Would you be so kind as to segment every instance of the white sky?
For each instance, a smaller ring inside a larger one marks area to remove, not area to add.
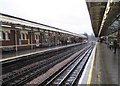
[[[18,17],[29,20],[41,23],[52,26],[66,30],[76,33],[82,33],[87,32],[89,34],[93,33],[90,20],[89,15],[85,1],[86,0],[0,0],[0,12],[3,13]]]

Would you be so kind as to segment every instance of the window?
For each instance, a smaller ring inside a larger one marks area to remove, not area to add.
[[[25,40],[27,40],[27,33],[25,33],[24,36],[25,36]]]
[[[26,31],[22,31],[20,32],[21,38],[21,40],[27,40],[28,38],[28,32]]]
[[[8,40],[10,39],[10,33],[7,31],[5,31],[5,39]]]
[[[28,36],[27,38],[27,33],[21,33],[21,40],[27,40]]]
[[[24,33],[21,33],[21,40],[24,40]]]
[[[5,40],[5,34],[6,33],[2,32],[3,39]]]
[[[7,31],[0,31],[0,40],[9,40],[10,38],[10,33]]]
[[[37,38],[35,34],[35,36],[35,41]]]
[[[37,35],[37,39],[39,39],[39,35]]]
[[[10,33],[8,31],[8,39],[10,39]]]
[[[35,35],[35,40],[39,39],[39,35]]]
[[[22,34],[20,32],[20,39],[22,39]]]
[[[22,33],[23,37],[23,41],[25,39],[25,35],[26,34]]]
[[[23,37],[22,32],[20,35],[20,38],[22,41]]]
[[[1,31],[0,33],[0,40],[4,39],[3,38],[3,35]]]

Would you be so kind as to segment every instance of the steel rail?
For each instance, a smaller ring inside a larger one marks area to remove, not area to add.
[[[30,69],[28,68],[28,70],[25,71],[23,71],[17,75],[13,76],[13,78],[12,78],[13,80],[12,80],[12,83],[9,84],[9,85],[19,85],[30,79],[28,79],[39,74],[38,73],[42,70],[39,69],[40,67],[35,68],[33,67],[33,68],[31,68]],[[71,52],[66,52],[66,53],[64,53],[64,54],[62,53],[62,56],[66,56],[67,57],[67,55],[69,56],[70,55],[73,54],[73,52],[75,52],[76,48],[74,49],[72,51],[70,50]],[[25,76],[20,78],[20,79],[14,80],[14,78],[19,76],[23,76],[24,75]],[[5,82],[7,82],[8,81],[9,82],[11,80],[11,78],[8,79],[7,81],[4,81],[4,84],[5,84]],[[44,66],[46,69],[48,65]],[[54,61],[51,61],[48,64],[49,64]],[[69,53],[69,54],[65,55],[66,53]],[[58,61],[56,61],[56,64]],[[29,72],[31,70],[31,72]],[[29,73],[27,74],[27,73]],[[35,66],[36,67],[36,66]],[[27,72],[28,71],[28,72]],[[26,73],[27,72],[27,73]]]
[[[62,75],[62,73],[66,72],[67,69],[70,68],[68,69],[72,69],[68,72],[66,73],[68,74],[65,74],[65,78],[64,76],[63,79],[58,83],[57,84],[57,85],[61,85],[64,81],[65,79],[66,81],[66,79],[70,74],[78,65],[84,58],[87,54],[88,53],[90,52],[91,48],[85,52],[82,56],[81,55],[80,53],[76,58],[76,59],[75,59],[70,63],[61,71],[54,77],[49,81],[47,82],[45,86],[54,85],[52,84],[57,78],[58,77]],[[69,67],[72,65],[74,66],[72,68]],[[82,57],[78,60],[78,59],[80,56]],[[73,64],[74,62],[76,64],[74,65]],[[58,79],[60,80],[59,77]],[[77,63],[76,61],[77,60]],[[79,72],[80,72],[80,71],[79,70]],[[78,75],[77,74],[77,76],[78,76]],[[76,78],[75,77],[75,79],[76,79]],[[74,81],[75,81],[75,80],[74,79]]]

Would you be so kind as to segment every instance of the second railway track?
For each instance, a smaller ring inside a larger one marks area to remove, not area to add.
[[[91,53],[93,46],[91,47],[87,50],[78,55],[75,59],[66,66],[64,67],[66,68],[64,68],[58,72],[56,73],[58,74],[55,74],[45,81],[38,86],[55,86],[53,85],[58,86],[72,86],[77,85],[78,79],[81,75],[83,70],[84,70],[85,65]]]

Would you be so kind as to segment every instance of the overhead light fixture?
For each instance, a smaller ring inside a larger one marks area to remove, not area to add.
[[[104,23],[106,20],[108,14],[110,10],[110,4],[111,0],[108,0],[106,8],[104,14],[103,19],[101,23],[100,29],[98,35],[99,37],[103,28]]]
[[[110,0],[110,3],[114,2],[112,1],[114,0]]]

